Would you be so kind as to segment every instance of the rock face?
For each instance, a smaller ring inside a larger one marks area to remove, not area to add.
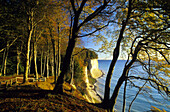
[[[98,60],[96,59],[90,59],[92,60],[88,60],[88,67],[87,67],[91,74],[94,79],[95,77],[95,79],[100,77],[104,74],[103,73],[102,71],[98,69]]]
[[[98,69],[98,60],[96,59],[91,59],[93,60],[88,60],[88,66],[86,66],[84,67],[84,71],[85,77],[84,75],[84,80],[86,84],[86,91],[84,97],[90,102],[95,103],[96,100],[100,102],[100,98],[97,94],[94,88],[95,88],[94,85],[90,84],[89,82],[88,75],[91,75],[94,79],[96,79],[102,76],[103,74],[103,72],[102,71]],[[89,73],[90,71],[90,74]]]

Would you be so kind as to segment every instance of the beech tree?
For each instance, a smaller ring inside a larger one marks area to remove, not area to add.
[[[77,40],[79,36],[78,34],[80,33],[82,27],[90,21],[92,20],[104,10],[110,1],[111,0],[104,0],[101,2],[93,2],[94,4],[92,5],[96,4],[96,8],[91,12],[93,13],[88,14],[84,13],[84,17],[85,18],[81,19],[83,16],[83,12],[86,6],[88,6],[88,2],[87,0],[79,1],[79,2],[72,0],[70,0],[70,2],[72,10],[74,17],[73,22],[71,26],[71,38],[69,40],[67,48],[65,57],[64,58],[62,69],[59,77],[58,78],[57,82],[55,86],[54,91],[56,94],[58,93],[62,94],[63,92],[64,74],[65,76],[67,72],[70,64],[71,58],[71,56],[73,52],[73,50],[76,44]],[[99,30],[100,29],[96,29],[93,33]]]
[[[112,111],[116,103],[116,101],[120,88],[125,81],[135,79],[148,81],[152,87],[156,88],[159,92],[165,95],[169,96],[168,84],[165,79],[165,81],[159,79],[158,76],[168,76],[165,69],[164,70],[163,74],[159,72],[156,76],[152,71],[151,73],[151,68],[156,66],[157,65],[151,66],[151,60],[152,60],[157,63],[159,61],[154,59],[153,51],[158,52],[160,57],[161,56],[163,60],[162,64],[167,63],[165,65],[169,64],[169,61],[166,55],[165,56],[166,52],[170,50],[169,47],[169,42],[167,39],[169,24],[169,22],[168,9],[164,8],[165,6],[168,7],[169,5],[166,1],[162,2],[158,1],[143,1],[129,0],[125,5],[128,3],[128,6],[121,11],[126,13],[119,14],[121,13],[117,13],[120,15],[118,21],[122,21],[121,27],[119,32],[119,36],[116,42],[116,46],[114,49],[113,53],[113,57],[106,79],[105,90],[104,99],[102,103],[101,104],[102,106],[110,111]],[[117,62],[120,52],[119,53],[120,50],[121,42],[127,42],[123,44],[128,46],[125,47],[130,48],[129,53],[132,59],[128,59],[124,67],[122,75],[120,77],[117,82],[112,95],[110,97],[110,84],[112,75],[114,70],[115,64]],[[149,77],[137,76],[128,76],[128,73],[131,67],[134,63],[137,60],[141,62],[144,67],[145,65]],[[148,57],[143,60],[142,60],[144,56]],[[144,60],[145,62],[147,58],[147,62],[145,64]]]

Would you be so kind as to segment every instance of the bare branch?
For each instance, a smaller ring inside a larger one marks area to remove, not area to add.
[[[74,13],[75,15],[77,12],[77,11],[74,4],[74,0],[70,0]]]
[[[8,45],[4,48],[0,50],[0,52],[2,52],[7,48],[11,47],[13,44],[18,38],[17,36],[11,43],[11,44]]]
[[[80,24],[78,27],[79,30],[85,23],[86,23],[91,20],[96,16],[104,9],[105,9],[105,8],[110,1],[110,0],[107,2],[105,1],[107,0],[104,0],[104,4],[102,5],[98,8],[92,13],[81,23]]]
[[[92,32],[81,36],[78,36],[78,38],[85,37],[91,35],[104,28],[108,26],[110,25],[108,24],[112,21],[109,21],[107,24],[102,27],[98,28],[95,28],[97,29]]]
[[[159,88],[161,87],[167,95],[168,97],[170,94],[169,88],[163,85],[159,82],[156,80],[150,78],[146,78],[134,76],[130,76],[127,78],[134,79],[138,79],[143,80],[150,81],[156,84],[157,86],[156,90],[157,88],[160,93],[159,89],[160,90]],[[152,86],[154,87],[153,84]]]

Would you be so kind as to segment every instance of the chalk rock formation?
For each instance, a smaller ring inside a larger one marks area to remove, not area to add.
[[[98,69],[98,60],[96,59],[90,59],[92,60],[88,60],[88,69],[90,72],[93,78],[95,78],[95,79],[100,77],[104,74],[103,73],[102,71]]]

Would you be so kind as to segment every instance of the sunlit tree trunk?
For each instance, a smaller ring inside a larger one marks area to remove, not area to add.
[[[33,14],[34,14],[32,10],[30,13],[30,16],[28,18],[28,26],[29,24],[28,29],[28,34],[27,47],[26,60],[26,67],[24,76],[23,83],[27,82],[28,80],[29,71],[30,63],[30,50],[31,40],[33,32]]]
[[[37,45],[35,41],[34,46],[34,62],[35,72],[34,76],[35,75],[36,80],[38,80],[38,76],[37,63]]]
[[[52,76],[54,76],[54,57],[53,55],[50,59],[51,67]]]
[[[4,67],[3,75],[6,76],[7,63],[8,55],[8,50],[9,50],[7,46],[6,57],[5,55]]]
[[[1,71],[2,76],[5,76],[6,75],[6,71],[7,61],[9,46],[8,48],[9,45],[9,42],[7,40],[6,49],[4,51],[3,59]]]
[[[34,49],[33,45],[33,43],[30,49],[30,56],[29,61],[30,65],[29,63],[28,75],[30,75],[31,71],[32,61],[32,57],[34,60],[34,55],[33,50],[34,52],[33,47]]]
[[[45,54],[44,59],[44,63],[43,72],[43,76],[45,76],[46,64],[47,56]]]
[[[59,23],[58,23],[58,55],[57,55],[57,58],[58,60],[57,60],[57,76],[59,76],[60,75],[60,63],[61,63],[61,57],[60,57],[61,54],[60,54],[60,36],[59,36],[59,31],[60,29],[59,29]],[[56,77],[55,78],[56,78]],[[56,80],[56,79],[55,79]]]
[[[55,40],[53,35],[52,32],[52,27],[51,29],[49,25],[49,28],[50,34],[52,45],[53,51],[52,64],[52,73],[54,77],[54,82],[55,84],[57,79],[56,76],[57,78],[56,72],[56,68],[57,70],[56,65],[56,40]]]
[[[21,62],[20,58],[21,50],[20,52],[19,47],[17,47],[17,75],[19,75],[20,69],[20,62]]]
[[[74,57],[72,57],[71,64],[71,70],[70,68],[71,72],[71,78],[70,85],[73,85],[74,83]]]
[[[70,65],[70,61],[73,50],[75,46],[76,41],[75,37],[73,40],[73,38],[69,40],[69,42],[66,53],[63,64],[62,70],[58,78],[57,82],[55,86],[54,91],[57,95],[57,93],[63,94],[63,88],[64,78],[64,74],[66,74],[69,66]],[[74,36],[76,37],[75,34]]]
[[[49,43],[46,44],[48,44],[47,47],[48,45],[47,56],[46,63],[46,67],[47,73],[46,71],[47,75],[46,73],[47,78],[49,78]]]
[[[43,77],[43,50],[41,50],[41,77]]]
[[[71,58],[73,51],[74,47],[75,47],[79,31],[82,26],[86,23],[94,18],[104,9],[105,9],[108,3],[106,0],[103,1],[103,4],[92,13],[88,16],[87,16],[85,20],[82,20],[82,23],[79,24],[80,20],[79,22],[80,16],[85,5],[87,1],[88,0],[82,0],[81,5],[77,10],[75,6],[74,0],[70,0],[71,4],[74,14],[74,20],[72,28],[71,32],[72,32],[71,38],[69,40],[67,48],[65,57],[64,58],[61,70],[61,72],[57,80],[57,83],[55,85],[54,92],[57,94],[63,94],[63,90],[64,76],[67,72],[70,65]]]
[[[3,76],[4,65],[6,53],[6,49],[5,48],[3,55],[3,59],[2,63],[1,67],[2,65],[1,70],[1,75]]]

